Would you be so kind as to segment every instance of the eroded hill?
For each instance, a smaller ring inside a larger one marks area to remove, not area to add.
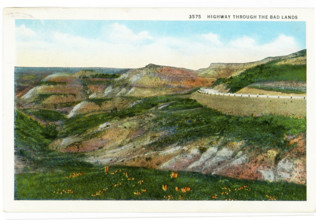
[[[213,75],[217,79],[213,86],[216,89],[227,92],[237,92],[245,88],[247,89],[251,88],[256,89],[255,93],[264,93],[269,94],[269,91],[275,91],[285,93],[306,93],[306,50],[303,50],[286,56],[274,57],[270,57],[257,62],[241,64],[215,64],[206,69],[201,71],[200,74],[205,75]],[[205,71],[211,73],[209,74],[204,74]]]

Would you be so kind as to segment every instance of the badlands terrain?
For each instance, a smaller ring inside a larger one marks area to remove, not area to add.
[[[93,68],[38,68],[16,67],[15,78],[15,103],[16,107],[15,122],[15,149],[16,199],[132,199],[247,200],[306,200],[306,50],[279,57],[269,57],[256,62],[246,63],[215,63],[206,68],[195,70],[151,64],[137,69]],[[205,87],[226,95],[208,94],[201,92]],[[285,98],[272,98],[268,96],[280,96]],[[261,95],[267,98],[256,98]]]

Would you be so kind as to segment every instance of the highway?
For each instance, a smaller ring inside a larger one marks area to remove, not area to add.
[[[306,96],[284,96],[270,95],[266,95],[250,94],[246,94],[228,93],[222,93],[214,89],[200,88],[202,89],[198,90],[199,93],[213,95],[223,96],[227,96],[251,98],[267,98],[284,99],[306,99]]]

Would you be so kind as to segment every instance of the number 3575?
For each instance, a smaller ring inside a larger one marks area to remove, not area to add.
[[[201,19],[201,15],[199,14],[191,14],[193,15],[189,15],[189,19]]]

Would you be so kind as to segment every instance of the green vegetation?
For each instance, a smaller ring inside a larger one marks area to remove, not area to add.
[[[39,104],[40,104],[44,101],[51,96],[55,95],[58,96],[71,96],[76,97],[76,94],[72,93],[42,93],[38,94],[34,101],[34,103]]]
[[[28,73],[20,74],[15,74],[15,81],[17,86],[19,86],[25,84],[30,84],[32,85],[38,83],[41,79],[45,78],[48,74],[40,74],[29,72]]]
[[[219,78],[214,82],[215,83],[211,86],[214,87],[221,84],[225,83],[227,79],[225,78]]]
[[[261,89],[261,90],[274,91],[285,93],[291,93],[302,94],[306,93],[306,89],[302,90],[301,88],[289,87],[276,87],[261,85],[252,85],[248,87],[252,88]]]
[[[199,108],[203,107],[200,104],[194,100],[190,99],[185,99],[179,98],[174,100],[170,103],[166,104],[167,106],[163,108],[162,109],[164,113],[166,111],[169,112],[180,110],[185,110]],[[187,112],[189,111],[184,111]],[[190,110],[189,112],[191,112]]]
[[[24,81],[33,80],[37,80],[39,78],[38,75],[39,74],[33,74],[35,73],[31,74],[33,73],[30,73],[26,74],[16,75],[17,79],[23,80]]]
[[[172,144],[173,143],[183,143],[203,137],[214,136],[222,136],[235,139],[240,141],[244,140],[250,145],[266,148],[274,148],[289,149],[284,136],[291,134],[306,133],[306,119],[300,119],[282,116],[269,115],[265,115],[261,117],[246,117],[226,115],[220,112],[204,107],[192,100],[178,99],[176,102],[162,109],[164,111],[158,112],[158,116],[155,120],[157,130],[165,130],[170,131],[169,135],[162,138],[156,142],[152,143],[152,146],[160,147]],[[180,109],[189,109],[186,111],[177,111]]]
[[[83,133],[89,129],[110,120],[114,118],[115,117],[111,114],[107,113],[100,113],[96,114],[90,115],[85,116],[79,115],[72,117],[65,121],[65,125],[64,126],[59,134],[59,137],[66,137],[72,135],[78,135]]]
[[[71,107],[72,107],[76,105],[81,102],[79,99],[78,101],[68,102],[60,103],[56,103],[42,104],[42,106],[52,107],[53,106],[55,108]]]
[[[89,129],[113,119],[120,119],[137,115],[145,113],[150,109],[156,106],[161,103],[172,101],[178,99],[174,96],[157,96],[155,97],[150,97],[142,99],[139,103],[130,108],[124,109],[120,111],[113,111],[110,113],[108,112],[82,116],[83,115],[78,115],[69,119],[65,123],[65,125],[60,133],[60,137],[65,137],[71,135],[78,135],[83,133]]]
[[[41,124],[37,121],[33,119],[28,115],[18,110],[17,109],[15,116],[15,153],[20,156],[32,161],[33,168],[37,168],[53,170],[57,170],[61,168],[65,170],[71,169],[72,170],[77,168],[75,167],[91,167],[91,164],[85,163],[80,160],[83,155],[76,155],[51,151],[47,147],[57,136],[57,131],[54,125],[49,124],[45,126]]]
[[[64,85],[67,83],[65,82],[61,82],[47,81],[42,81],[38,84],[41,85]]]
[[[170,134],[152,143],[152,146],[162,147],[173,143],[182,142],[182,143],[194,140],[198,138],[210,136],[222,136],[236,139],[237,140],[245,140],[249,145],[253,145],[261,147],[288,149],[285,137],[286,135],[302,133],[306,133],[306,119],[301,119],[283,116],[267,115],[260,117],[246,117],[226,115],[218,111],[205,107],[191,99],[181,98],[181,96],[157,96],[141,99],[138,104],[132,107],[122,110],[83,116],[79,115],[67,120],[59,135],[63,137],[82,134],[89,129],[111,120],[116,119],[122,119],[128,117],[132,117],[136,115],[148,113],[149,110],[157,116],[153,122],[157,131],[169,131]],[[163,107],[160,109],[152,109],[159,105]]]
[[[24,155],[24,156],[28,154],[30,156],[29,152],[34,152],[45,151],[47,146],[57,135],[57,131],[53,125],[49,125],[45,126],[34,120],[29,116],[22,112],[17,110],[15,114],[15,149],[18,154]]]
[[[83,86],[94,85],[111,85],[113,84],[113,80],[109,79],[103,80],[95,80],[92,78],[82,78],[84,79],[80,79],[80,81]],[[85,88],[87,88],[86,86]]]
[[[48,121],[53,122],[63,120],[67,119],[65,118],[67,117],[63,114],[59,112],[54,110],[44,109],[27,109],[23,111],[29,115],[33,115],[38,118],[44,121]]]
[[[89,69],[85,70],[82,70],[75,74],[81,79],[94,78],[105,78],[112,79],[117,78],[121,75],[119,74],[104,73],[100,73],[94,70],[90,70]]]
[[[90,76],[90,78],[107,78],[112,79],[117,78],[121,75],[119,74],[113,74],[101,73],[97,73],[95,74]]]
[[[187,92],[181,94],[184,95],[190,95],[199,90],[200,90],[201,87],[197,87]]]
[[[306,119],[300,119],[282,116],[266,115],[259,117],[249,117],[231,116],[205,107],[193,100],[180,95],[168,95],[140,99],[132,98],[135,102],[133,106],[126,109],[103,113],[80,115],[66,120],[58,112],[41,110],[26,110],[25,112],[47,120],[64,119],[64,125],[59,134],[53,125],[45,126],[19,110],[16,111],[15,148],[17,154],[32,161],[32,170],[38,172],[16,174],[16,184],[15,199],[57,199],[61,200],[80,199],[97,199],[163,200],[167,199],[184,200],[306,200],[306,186],[286,183],[273,183],[232,179],[217,176],[186,172],[179,172],[179,178],[170,178],[171,172],[131,167],[112,167],[107,175],[104,168],[82,161],[83,154],[65,153],[50,151],[47,146],[58,136],[65,137],[72,135],[81,135],[88,130],[110,120],[119,119],[150,113],[155,115],[152,120],[153,128],[157,131],[169,131],[168,135],[159,139],[147,147],[155,147],[159,148],[174,143],[185,143],[203,137],[224,137],[237,140],[244,140],[253,147],[266,148],[277,148],[287,151],[291,148],[286,140],[286,135],[292,135],[306,132]],[[163,186],[168,185],[168,189],[162,190]],[[207,149],[200,148],[202,152]],[[100,102],[105,100],[94,100]]]
[[[226,83],[229,89],[229,92],[236,92],[245,87],[251,84],[256,82],[271,81],[299,81],[306,82],[306,65],[275,65],[276,61],[273,61],[266,64],[259,65],[249,69],[245,70],[244,72],[237,76],[226,79],[220,78],[216,81],[214,85],[218,85],[222,83]]]
[[[37,94],[39,95],[35,98],[34,103],[39,104],[41,104],[44,100],[48,98],[52,95],[54,94]]]
[[[40,200],[47,199],[70,200],[80,199],[89,200],[176,200],[306,200],[306,186],[287,183],[272,183],[256,181],[239,180],[210,175],[205,175],[197,173],[183,172],[179,172],[178,178],[171,178],[172,172],[140,168],[128,167],[111,167],[107,175],[104,168],[82,168],[81,170],[62,172],[36,173],[20,174],[16,175],[16,189],[15,199],[31,199]]]
[[[98,105],[98,106],[102,106],[103,103],[112,99],[108,98],[91,98],[87,100],[90,102],[92,102]]]

